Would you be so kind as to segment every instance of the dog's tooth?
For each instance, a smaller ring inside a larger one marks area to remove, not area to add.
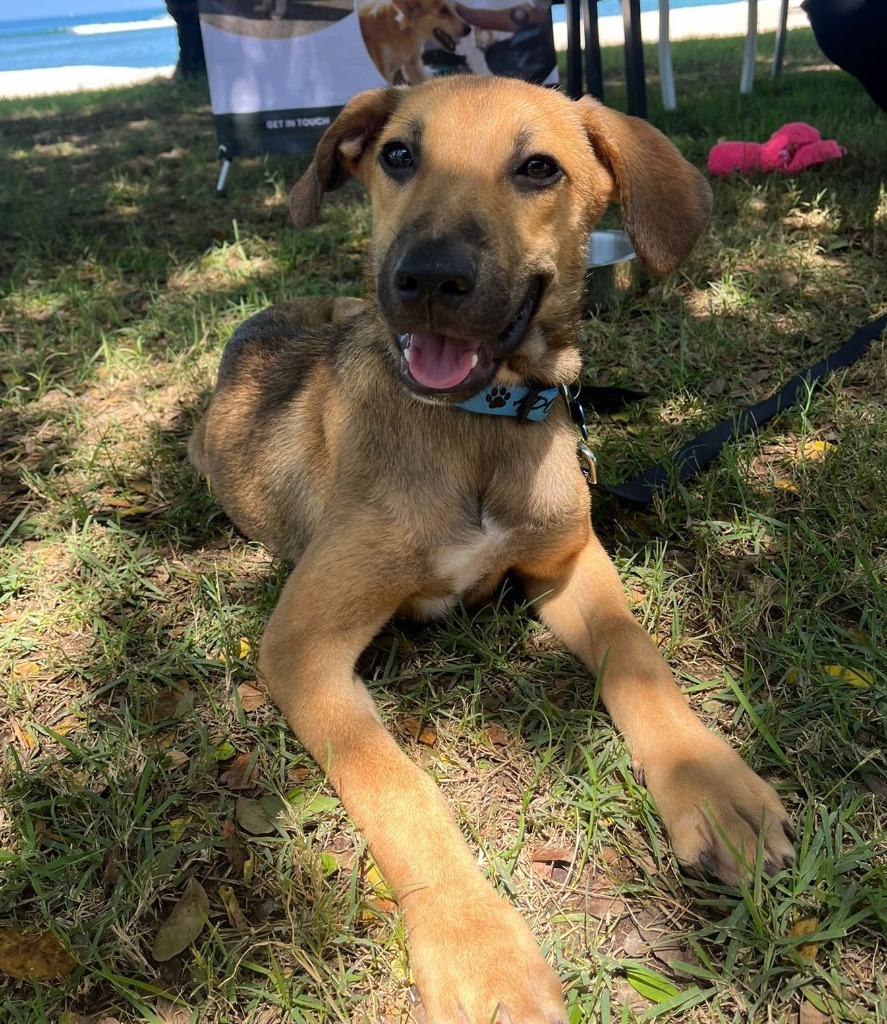
[[[408,344],[403,350],[403,357],[408,364],[410,363],[411,355],[411,348]]]
[[[471,365],[471,369],[474,369],[477,365],[479,361],[479,357],[477,353],[475,353],[472,358]]]

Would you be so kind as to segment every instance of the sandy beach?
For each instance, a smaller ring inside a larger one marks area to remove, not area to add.
[[[0,72],[0,98],[19,98],[69,93],[133,85],[159,78],[171,79],[175,65],[151,68],[116,67],[89,65],[79,65],[59,68]]]
[[[83,65],[48,69],[0,72],[0,98],[18,98],[75,92],[132,85],[158,78],[171,78],[173,66],[150,68],[115,67]],[[745,1],[727,4],[674,9],[670,12],[669,35],[672,40],[713,37],[745,37],[748,27],[748,5]],[[605,46],[620,45],[623,40],[622,19],[618,17],[602,17],[599,22],[600,43]],[[777,24],[780,0],[758,0],[758,32],[773,32]],[[642,14],[642,33],[645,42],[655,42],[659,36],[659,13],[655,11]],[[803,11],[794,2],[789,10],[788,28],[808,25]],[[566,25],[559,23],[554,26],[556,47],[566,49]]]

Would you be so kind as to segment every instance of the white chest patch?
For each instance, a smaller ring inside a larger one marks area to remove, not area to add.
[[[473,534],[463,543],[446,547],[439,552],[436,561],[436,572],[441,578],[450,582],[454,595],[462,594],[491,568],[491,563],[500,560],[509,535],[507,530],[502,529],[491,517],[483,517],[481,530]]]

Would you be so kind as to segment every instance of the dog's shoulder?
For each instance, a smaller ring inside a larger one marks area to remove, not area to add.
[[[218,371],[218,386],[222,388],[243,382],[244,375],[250,376],[252,383],[262,385],[264,377],[273,378],[285,370],[290,381],[300,381],[317,361],[329,358],[330,346],[328,323],[322,317],[320,307],[324,300],[296,300],[270,307],[255,314],[238,326],[226,345]]]

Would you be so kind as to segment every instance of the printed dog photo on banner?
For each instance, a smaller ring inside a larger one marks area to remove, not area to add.
[[[444,74],[463,73],[517,77],[539,84],[557,83],[556,59],[551,22],[551,0],[539,0],[515,5],[509,0],[503,0],[506,6],[479,6],[440,0],[356,0],[361,34],[372,61],[388,84],[416,84]]]
[[[198,0],[212,109],[223,167],[240,156],[311,151],[342,108],[357,93],[384,85],[415,85],[432,78],[455,74],[495,75],[522,79],[535,84],[556,84],[558,79],[551,15],[551,0],[481,0],[462,4],[456,0]]]

